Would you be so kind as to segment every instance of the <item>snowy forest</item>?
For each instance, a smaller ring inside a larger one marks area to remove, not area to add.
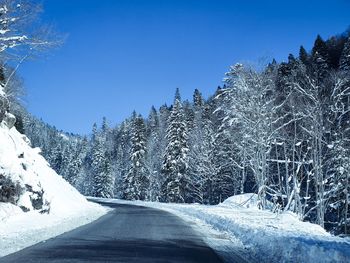
[[[29,137],[34,147],[40,147],[44,156],[53,168],[82,193],[88,196],[120,198],[130,200],[145,200],[165,202],[217,204],[232,195],[253,192],[258,193],[261,209],[265,209],[267,201],[273,203],[275,212],[294,211],[301,220],[315,222],[335,234],[348,234],[350,225],[350,42],[349,32],[324,40],[318,35],[311,51],[307,51],[301,45],[299,56],[289,55],[288,62],[279,63],[274,60],[261,70],[248,65],[234,64],[225,75],[222,86],[209,98],[203,98],[199,90],[194,90],[193,101],[182,100],[178,88],[172,105],[164,105],[157,109],[152,107],[147,118],[135,112],[120,124],[112,127],[104,117],[101,127],[94,123],[91,136],[87,137],[65,133],[32,116],[14,101],[13,112],[17,117],[17,129]]]
[[[101,125],[93,124],[91,135],[86,137],[60,131],[31,115],[20,102],[22,84],[16,73],[16,69],[4,63],[0,69],[0,78],[7,100],[1,99],[0,117],[4,114],[1,110],[10,111],[16,118],[16,129],[30,138],[33,147],[40,147],[43,155],[55,171],[86,196],[181,203],[218,204],[232,195],[255,192],[259,197],[261,210],[267,208],[267,203],[273,203],[274,212],[291,211],[297,214],[301,220],[316,223],[335,234],[348,234],[350,230],[350,63],[350,31],[324,40],[318,35],[310,52],[301,46],[299,56],[289,55],[288,62],[279,63],[274,60],[262,68],[241,64],[232,65],[224,77],[223,83],[210,98],[204,98],[199,90],[194,90],[193,101],[182,100],[179,89],[175,93],[173,105],[162,105],[159,109],[152,107],[148,116],[142,116],[136,112],[117,126],[112,125],[104,118]],[[0,10],[0,17],[10,25],[1,24],[1,52],[16,45],[39,49],[49,43],[44,39],[28,38],[7,29],[12,27],[12,16],[7,16],[8,10]],[[26,57],[17,60],[19,66]]]

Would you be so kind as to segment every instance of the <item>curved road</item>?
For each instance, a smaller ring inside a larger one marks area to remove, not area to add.
[[[37,244],[10,255],[0,258],[0,262],[92,262],[202,262],[223,262],[214,251],[204,243],[199,234],[178,217],[170,213],[152,208],[123,204],[101,203],[103,205],[109,206],[115,209],[99,219],[91,223],[59,236]]]

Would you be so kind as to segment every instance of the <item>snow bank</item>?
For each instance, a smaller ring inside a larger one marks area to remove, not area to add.
[[[241,242],[243,251],[246,251],[245,255],[247,259],[256,262],[350,262],[350,241],[344,239],[332,236],[319,226],[314,224],[299,221],[297,217],[291,213],[275,214],[271,212],[258,210],[254,201],[254,196],[248,201],[252,194],[232,197],[221,204],[216,206],[209,206],[194,204],[170,204],[146,202],[130,202],[136,204],[166,210],[184,218],[192,218],[194,222],[200,221],[225,235],[229,235],[236,245],[238,244],[237,239]],[[112,202],[127,202],[119,200],[109,200]],[[251,204],[249,208],[243,207],[249,203]]]
[[[5,220],[0,218],[0,257],[13,253],[27,247],[74,229],[78,227],[89,223],[97,219],[108,211],[100,206],[87,204],[85,207],[70,213],[61,215],[41,214],[36,211],[24,212],[16,206],[14,210],[17,214],[8,214]],[[2,207],[0,204],[0,211],[2,211]]]
[[[234,207],[232,208],[241,207],[256,209],[259,209],[259,202],[258,195],[254,193],[245,193],[247,194],[235,195],[237,196],[232,196],[226,199],[221,205],[221,206]],[[272,208],[273,206],[273,204],[271,202],[267,201],[267,208]]]
[[[3,256],[46,239],[57,235],[92,221],[104,214],[109,210],[96,204],[91,203],[53,170],[49,166],[45,159],[41,156],[38,148],[34,149],[30,147],[28,139],[14,128],[9,129],[3,121],[0,125],[0,178],[3,183],[0,187],[1,197],[4,203],[0,203],[0,256]],[[8,183],[9,186],[5,189],[4,182]],[[8,199],[6,193],[12,193]]]

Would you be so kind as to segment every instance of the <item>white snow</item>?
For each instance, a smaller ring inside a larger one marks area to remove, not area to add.
[[[348,239],[344,239],[330,235],[324,229],[317,225],[305,222],[301,222],[294,214],[289,212],[278,214],[257,209],[256,195],[248,194],[231,197],[221,204],[214,206],[210,206],[195,204],[169,204],[153,202],[128,201],[113,199],[109,199],[108,202],[129,203],[161,209],[171,212],[181,217],[187,221],[197,224],[210,245],[230,263],[230,253],[239,253],[248,260],[256,262],[350,262],[350,243]],[[219,233],[220,238],[216,240],[212,231],[215,231]],[[230,242],[223,242],[223,239],[230,240]]]
[[[230,197],[225,200],[221,205],[221,206],[234,207],[242,207],[254,209],[259,209],[258,206],[259,200],[258,202],[258,197],[256,194],[246,193],[247,194],[243,194]],[[273,204],[272,203],[267,201],[267,208],[272,208]]]
[[[0,35],[3,35],[9,32],[11,30],[5,29],[1,29],[0,31]]]
[[[0,219],[0,257],[13,253],[27,247],[56,236],[91,222],[97,219],[101,216],[105,214],[108,210],[100,206],[88,203],[82,206],[81,208],[62,215],[45,214],[41,214],[36,211],[24,212],[16,206],[12,206],[12,210],[16,213],[11,213],[9,207],[5,208],[9,213],[3,218],[4,203],[0,203],[0,212],[2,219]]]
[[[4,221],[10,216],[15,216],[23,213],[23,212],[19,207],[9,203],[4,203],[0,202],[0,222]]]
[[[37,193],[26,191],[20,196],[16,206],[8,203],[0,203],[0,256],[3,256],[75,228],[88,223],[107,213],[108,209],[89,202],[74,188],[54,171],[49,166],[45,159],[39,154],[40,150],[31,148],[28,144],[28,139],[14,128],[10,129],[3,123],[0,124],[0,174],[4,175],[20,185],[24,189],[29,186],[35,191],[39,192],[43,191],[44,210],[48,210],[50,212],[41,214],[38,210],[34,210],[31,199],[36,197]],[[19,206],[25,207],[30,212],[23,212]]]

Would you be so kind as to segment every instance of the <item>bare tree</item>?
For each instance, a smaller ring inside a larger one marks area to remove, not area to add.
[[[0,80],[0,121],[4,116],[5,112],[9,110],[10,104],[23,94],[21,82],[16,75],[17,70],[23,62],[29,58],[33,57],[54,46],[59,44],[60,42],[51,29],[40,24],[38,20],[38,17],[42,10],[41,5],[29,0],[0,0],[0,69],[1,73]]]

